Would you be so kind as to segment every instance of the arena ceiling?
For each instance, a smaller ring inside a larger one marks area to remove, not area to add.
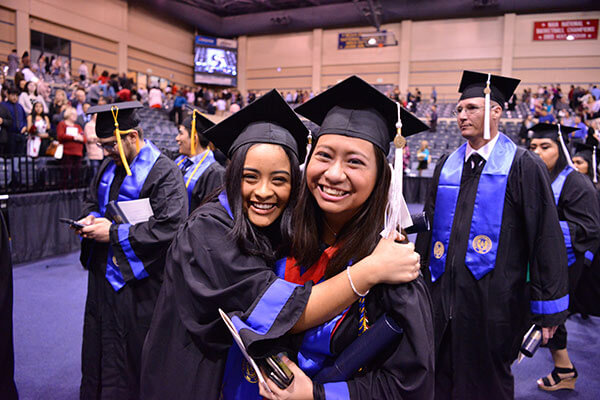
[[[405,19],[416,20],[427,20],[472,17],[486,17],[512,13],[520,14],[596,10],[600,9],[600,1],[594,0],[353,0],[163,0],[126,0],[130,3],[150,8],[159,14],[166,15],[196,28],[199,33],[222,37],[233,37],[241,35],[253,35],[310,30],[316,28],[332,28],[348,26],[371,25],[377,28],[383,23],[398,22]]]

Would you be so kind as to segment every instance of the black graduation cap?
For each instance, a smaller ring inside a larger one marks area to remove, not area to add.
[[[326,134],[335,134],[364,139],[374,144],[387,154],[389,148],[389,144],[397,134],[398,104],[357,76],[351,76],[296,108],[296,112],[321,126],[316,137]],[[426,124],[406,110],[400,106],[400,117],[402,124],[402,135],[406,137],[430,129]]]
[[[595,147],[584,143],[575,143],[576,149],[576,151],[574,157],[577,156],[581,157],[585,159],[591,164],[592,160],[592,157]]]
[[[597,160],[596,156],[597,150],[596,146],[589,145],[584,143],[576,143],[576,154],[572,157],[580,157],[584,159],[588,164],[588,173],[590,173],[594,183],[598,183],[597,164]]]
[[[472,71],[464,70],[458,91],[462,94],[459,100],[462,100],[470,98],[485,97],[484,89],[487,87],[488,74]],[[505,103],[513,94],[521,80],[513,78],[496,75],[490,75],[490,99],[498,103],[503,109]]]
[[[186,105],[186,106],[196,117],[196,124],[195,129],[196,127],[197,132],[202,133],[216,124],[206,117],[204,115],[199,109]],[[183,120],[182,124],[191,134],[192,130],[192,122],[193,118],[190,116]]]
[[[273,89],[239,111],[202,133],[220,150],[229,157],[241,146],[252,143],[267,143],[278,144],[287,148],[295,154],[300,162],[305,159],[307,138],[309,131],[277,91]]]
[[[547,138],[557,141],[561,140],[559,138],[558,131],[559,125],[552,124],[546,123],[538,123],[528,130],[533,132],[531,139],[540,139]],[[560,125],[560,132],[562,133],[562,137],[565,143],[568,143],[570,133],[578,130],[579,129],[563,125]]]
[[[96,135],[100,138],[107,138],[115,135],[115,121],[113,116],[113,112],[117,117],[118,127],[120,131],[126,131],[134,128],[139,125],[139,120],[136,115],[135,110],[144,106],[138,101],[131,101],[129,102],[125,102],[92,106],[87,109],[87,114],[92,114],[97,113],[96,126]]]
[[[528,129],[533,132],[531,139],[541,139],[548,138],[557,141],[562,152],[566,159],[569,166],[575,168],[566,145],[568,142],[568,134],[579,129],[561,125],[557,125],[545,123],[539,123]]]

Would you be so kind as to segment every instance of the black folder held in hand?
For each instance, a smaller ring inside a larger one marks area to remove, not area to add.
[[[366,365],[370,362],[382,351],[400,340],[403,330],[390,316],[384,313],[369,329],[356,339],[337,358],[332,366],[323,369],[313,378],[313,382],[320,383],[337,382],[349,380],[358,370]]]

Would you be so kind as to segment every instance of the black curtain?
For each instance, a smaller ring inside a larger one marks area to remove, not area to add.
[[[12,240],[12,259],[14,263],[22,263],[71,252],[81,249],[79,237],[65,224],[58,221],[59,217],[78,219],[81,215],[83,197],[87,189],[74,189],[72,190],[9,195],[7,204],[9,229]]]

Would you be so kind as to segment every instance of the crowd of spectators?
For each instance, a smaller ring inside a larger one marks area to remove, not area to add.
[[[88,165],[95,171],[103,157],[102,152],[95,144],[97,140],[94,133],[95,119],[85,113],[90,106],[122,101],[138,100],[147,107],[163,110],[176,125],[182,122],[188,106],[196,107],[208,114],[223,116],[236,112],[263,93],[250,90],[245,99],[237,89],[199,86],[157,85],[138,85],[124,74],[109,73],[105,70],[99,71],[95,63],[90,69],[85,61],[81,61],[77,71],[78,79],[70,79],[70,59],[41,54],[36,62],[32,63],[28,51],[18,58],[15,50],[8,56],[7,63],[0,75],[0,154],[25,155],[32,157],[47,155],[62,156],[62,162],[69,171],[79,168],[83,156],[88,160]],[[525,104],[529,112],[523,121],[520,133],[522,144],[527,145],[529,128],[539,121],[578,127],[577,131],[571,134],[571,149],[578,142],[593,142],[600,138],[600,90],[597,85],[591,85],[587,88],[572,85],[567,93],[558,85],[540,86],[535,92],[526,88],[520,96],[512,96],[507,105],[507,110],[514,110],[518,102]],[[437,125],[437,91],[433,86],[425,99],[419,88],[411,88],[403,96],[398,87],[393,87],[386,94],[412,112],[423,111],[434,133]],[[294,107],[314,97],[315,93],[307,90],[288,90],[281,93],[287,103]],[[63,178],[70,182],[76,182],[70,172]],[[55,151],[61,144],[63,149]]]
[[[600,90],[596,84],[591,84],[586,88],[579,86],[571,85],[567,94],[563,91],[559,83],[548,86],[539,86],[535,92],[530,89],[525,89],[520,97],[521,102],[527,105],[529,113],[523,121],[520,132],[521,143],[526,145],[531,136],[529,129],[537,122],[543,122],[578,128],[578,130],[570,134],[569,141],[569,150],[574,153],[577,142],[597,145],[600,138]]]

